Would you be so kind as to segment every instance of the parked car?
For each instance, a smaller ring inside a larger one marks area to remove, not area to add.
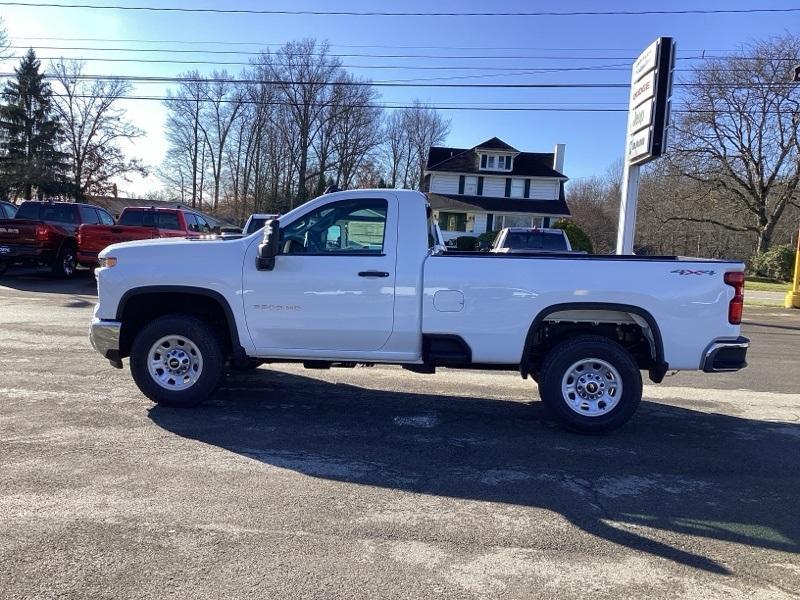
[[[89,204],[58,202],[27,201],[20,206],[14,218],[0,220],[0,273],[12,264],[36,264],[50,267],[54,275],[63,278],[70,278],[75,272],[77,260],[77,230],[83,224],[113,223],[113,219],[109,213],[103,209]]]
[[[89,331],[93,347],[119,369],[128,356],[134,381],[146,396],[158,403],[182,406],[198,404],[214,391],[227,365],[247,366],[259,361],[300,362],[314,368],[370,363],[400,364],[410,371],[432,373],[438,367],[514,370],[537,381],[543,402],[567,425],[580,431],[609,431],[631,419],[642,397],[642,369],[657,383],[671,370],[735,371],[744,367],[749,340],[740,336],[744,278],[742,262],[668,257],[600,256],[581,254],[502,254],[443,251],[443,241],[424,193],[407,190],[359,190],[326,194],[291,211],[260,232],[240,239],[150,240],[110,246],[100,253],[99,299]]]
[[[0,201],[0,219],[12,219],[16,215],[17,209],[16,205],[6,201]]]
[[[513,227],[500,229],[490,251],[495,253],[556,252],[571,252],[572,248],[564,230],[553,228],[526,228]]]
[[[250,216],[242,230],[243,235],[249,235],[258,230],[263,228],[267,221],[271,220],[279,216],[276,214],[257,213]]]
[[[211,232],[211,228],[205,219],[199,214],[182,209],[143,207],[130,207],[123,209],[117,224],[89,225],[81,226],[78,233],[78,261],[81,265],[92,268],[99,266],[98,257],[99,252],[111,244],[144,239],[175,237],[197,237]]]

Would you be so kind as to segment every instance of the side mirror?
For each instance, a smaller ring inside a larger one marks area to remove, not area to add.
[[[258,255],[256,261],[256,266],[259,271],[270,271],[274,269],[276,257],[279,252],[280,232],[280,228],[278,219],[271,219],[266,225],[264,229],[264,237],[262,242],[258,247]]]

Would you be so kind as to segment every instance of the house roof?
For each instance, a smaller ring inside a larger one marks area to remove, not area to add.
[[[452,195],[429,193],[427,195],[431,208],[437,210],[447,210],[470,211],[525,213],[556,216],[570,216],[570,212],[563,195],[557,200],[550,200],[477,196]]]
[[[554,153],[543,153],[521,152],[513,159],[513,171],[495,171],[479,170],[477,149],[483,145],[469,149],[435,146],[430,148],[425,170],[442,172],[502,174],[508,176],[551,177],[566,178],[563,174],[553,169]],[[496,141],[505,144],[500,139]]]
[[[515,152],[520,152],[515,148],[496,137],[494,137],[476,146],[475,149],[503,150]]]

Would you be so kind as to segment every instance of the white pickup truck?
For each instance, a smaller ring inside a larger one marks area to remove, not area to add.
[[[642,369],[657,383],[671,370],[733,371],[743,368],[749,341],[739,335],[744,282],[742,263],[669,257],[601,256],[574,254],[501,254],[446,251],[425,194],[403,190],[360,190],[327,194],[298,207],[249,236],[236,239],[157,239],[113,245],[102,251],[98,274],[99,299],[90,328],[92,346],[118,368],[128,356],[133,377],[142,392],[155,402],[183,406],[199,403],[213,393],[227,367],[244,368],[267,362],[301,362],[312,368],[379,363],[399,364],[414,372],[433,373],[437,367],[514,370],[538,382],[540,396],[556,417],[578,431],[607,431],[623,425],[634,413],[642,396]]]

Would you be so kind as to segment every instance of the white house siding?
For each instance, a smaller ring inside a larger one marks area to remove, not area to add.
[[[459,175],[439,174],[433,174],[431,177],[431,187],[430,191],[434,193],[451,194],[459,194]]]
[[[485,177],[483,187],[483,196],[494,197],[505,197],[505,178],[489,177]]]
[[[475,213],[474,216],[474,224],[473,233],[480,234],[486,232],[487,220],[487,214],[483,213]]]
[[[559,195],[559,182],[542,179],[531,179],[530,193],[530,197],[537,199],[548,199],[557,200]]]

